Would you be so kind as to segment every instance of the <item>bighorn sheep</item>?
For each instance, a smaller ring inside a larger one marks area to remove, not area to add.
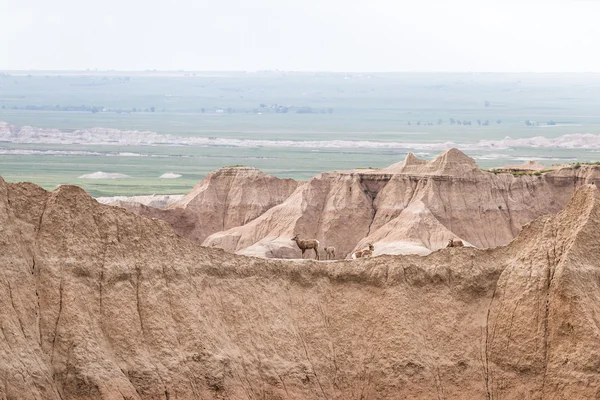
[[[335,259],[335,247],[331,246],[328,246],[324,248],[327,261],[328,260],[332,259],[331,260]]]
[[[462,240],[458,239],[449,239],[449,243],[448,243],[447,247],[464,247],[464,244]]]
[[[319,257],[318,249],[319,245],[319,241],[315,239],[307,239],[303,240],[299,239],[299,235],[295,233],[295,235],[291,240],[295,241],[298,246],[302,252],[302,258],[304,258],[304,252],[308,249],[314,249],[316,258],[317,260],[321,259]]]
[[[365,249],[357,251],[352,254],[352,259],[354,259],[368,257],[372,256],[374,249],[374,248],[373,244],[369,243],[368,245],[368,249]]]

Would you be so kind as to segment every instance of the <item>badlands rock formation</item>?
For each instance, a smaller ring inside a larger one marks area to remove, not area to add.
[[[469,248],[442,249],[428,256],[382,256],[369,259],[331,262],[271,260],[239,256],[199,246],[174,234],[166,223],[133,214],[123,209],[99,204],[78,187],[62,186],[50,193],[32,184],[9,184],[0,179],[0,398],[7,399],[289,399],[588,399],[600,397],[600,267],[600,194],[593,184],[579,188],[562,213],[544,216],[526,226],[509,246],[488,250]],[[335,178],[355,190],[354,176],[343,175]],[[324,178],[313,189],[330,190]]]
[[[170,223],[177,233],[194,241],[201,243],[211,234],[245,224],[261,215],[270,208],[283,202],[297,187],[299,183],[291,179],[280,179],[251,167],[225,167],[209,174],[195,186],[193,190],[181,199],[168,205],[165,210],[161,210],[133,202],[120,202],[116,204],[144,216],[162,219]]]
[[[372,242],[375,246],[375,254],[426,254],[446,246],[449,238],[459,238],[468,244],[480,248],[490,248],[507,244],[517,235],[523,225],[544,214],[555,213],[563,209],[576,188],[584,184],[600,181],[600,167],[563,168],[543,175],[514,176],[510,174],[497,174],[481,171],[473,159],[456,149],[450,149],[431,161],[420,160],[410,153],[403,162],[378,170],[358,170],[329,172],[320,174],[298,189],[286,200],[245,225],[212,234],[204,241],[204,245],[219,247],[231,252],[262,257],[289,258],[300,258],[300,251],[290,239],[296,232],[302,237],[317,238],[323,246],[333,245],[342,258]]]

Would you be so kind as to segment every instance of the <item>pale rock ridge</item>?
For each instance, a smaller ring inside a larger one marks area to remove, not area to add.
[[[444,249],[428,256],[383,256],[355,261],[322,262],[265,260],[231,255],[219,250],[202,248],[175,235],[167,224],[97,203],[77,187],[62,186],[50,194],[32,184],[6,184],[0,177],[0,377],[0,399],[34,399],[275,398],[286,399],[351,398],[360,392],[364,398],[398,399],[413,398],[500,398],[504,399],[597,398],[600,385],[597,344],[600,337],[600,248],[600,199],[597,189],[589,185],[578,190],[564,211],[555,216],[545,216],[527,225],[510,245],[492,250]]]
[[[392,165],[381,170],[384,173],[424,175],[430,175],[441,176],[446,175],[460,177],[475,177],[483,175],[483,173],[476,164],[475,160],[465,154],[456,148],[452,148],[443,152],[431,161],[419,159],[412,153],[408,153],[404,161]]]
[[[88,129],[81,129],[69,132],[56,129],[25,126],[19,127],[0,121],[0,140],[15,143],[56,143],[67,144],[80,143],[114,145],[154,145],[169,144],[199,146],[227,146],[253,148],[258,146],[265,147],[324,148],[368,148],[391,149],[432,150],[445,150],[456,147],[466,150],[493,150],[513,148],[517,147],[577,149],[600,149],[600,135],[579,133],[567,134],[551,138],[540,136],[528,138],[513,139],[506,137],[501,140],[481,140],[470,143],[456,143],[451,141],[416,143],[403,141],[399,142],[358,140],[287,140],[245,139],[204,137],[178,136],[147,131],[135,131],[96,127]]]

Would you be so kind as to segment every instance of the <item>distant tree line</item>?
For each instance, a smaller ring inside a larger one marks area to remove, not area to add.
[[[458,120],[453,118],[449,118],[447,122],[451,125],[463,125],[468,126],[472,125],[472,121],[468,120]],[[422,125],[427,126],[431,126],[435,124],[432,122],[427,122],[415,121],[417,122],[408,121],[408,126],[415,125],[420,126]],[[490,120],[485,120],[477,119],[476,122],[479,126],[490,126]],[[445,123],[444,119],[437,119],[437,125],[441,125]],[[502,119],[495,120],[496,124],[502,124]]]
[[[539,126],[544,124],[537,121],[533,121],[527,120],[524,122],[526,126]],[[546,123],[547,126],[553,126],[558,124],[555,121],[551,120]]]
[[[558,124],[553,120],[544,123],[544,122],[525,120],[524,122],[526,126],[554,126]],[[451,118],[446,121],[451,125],[461,125],[468,126],[472,125],[472,121],[468,120],[462,120]],[[432,122],[428,121],[424,122],[420,121],[409,121],[406,123],[410,126],[414,125],[419,126],[429,126],[436,125]],[[474,122],[476,122],[478,126],[488,126],[492,123],[488,120],[484,120],[478,119]],[[447,122],[443,119],[438,119],[436,123],[437,125],[441,125]],[[503,120],[499,119],[494,122],[497,124],[501,124]]]
[[[264,103],[261,103],[258,108],[253,109],[255,113],[267,113],[271,112],[276,113],[284,113],[293,112],[301,114],[308,114],[319,113],[324,114],[326,113],[331,114],[334,112],[334,108],[317,108],[306,106],[284,105],[274,104],[268,105]]]
[[[155,112],[157,108],[153,107],[139,108],[134,107],[130,109],[116,108],[107,108],[103,106],[90,106],[86,105],[72,106],[63,106],[59,105],[49,106],[43,106],[31,105],[19,106],[15,105],[11,106],[2,105],[1,109],[21,110],[36,111],[68,111],[91,112],[93,113],[102,112],[130,113],[135,112]],[[167,111],[164,107],[161,111]]]
[[[257,108],[249,109],[245,108],[240,110],[232,107],[206,107],[184,110],[178,110],[179,112],[198,113],[215,113],[219,114],[224,113],[230,114],[239,113],[287,113],[310,114],[333,114],[334,108],[319,108],[307,106],[282,105],[274,104],[271,105],[261,104]],[[159,111],[166,112],[167,108],[158,109],[155,107],[139,107],[125,108],[84,105],[69,105],[65,106],[56,104],[58,105],[27,105],[23,106],[17,105],[4,105],[0,106],[1,109],[37,111],[62,111],[89,112],[96,113],[100,112],[121,113],[137,113],[142,112],[151,113]]]

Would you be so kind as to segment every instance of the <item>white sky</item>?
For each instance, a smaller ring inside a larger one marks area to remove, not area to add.
[[[160,0],[0,0],[0,69],[29,69],[204,70],[260,70],[264,69],[338,71],[497,71],[520,72],[600,72],[600,0],[367,0]]]

